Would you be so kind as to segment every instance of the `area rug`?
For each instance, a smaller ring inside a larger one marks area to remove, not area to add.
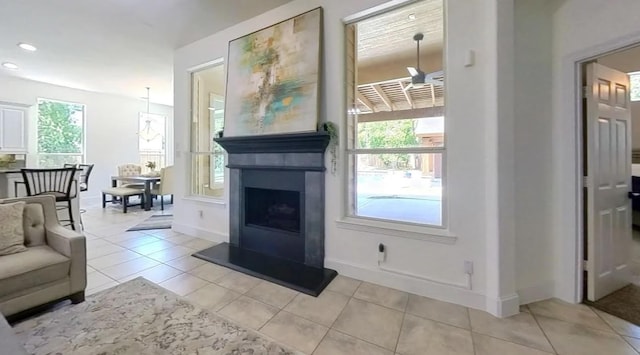
[[[585,301],[585,304],[640,326],[640,287],[633,284],[631,284],[595,302]]]
[[[62,307],[56,310],[16,324],[14,330],[29,354],[54,354],[77,355],[100,354],[170,355],[195,354],[204,355],[221,354],[298,354],[254,331],[245,329],[208,311],[201,309],[176,295],[142,278],[138,278],[90,296],[83,303]]]
[[[127,231],[149,230],[156,229],[170,229],[172,225],[173,215],[152,215],[152,216],[135,226],[128,229]]]

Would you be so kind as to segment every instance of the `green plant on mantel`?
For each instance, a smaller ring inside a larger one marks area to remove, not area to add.
[[[328,133],[330,138],[329,147],[329,151],[331,155],[331,174],[335,174],[337,167],[337,148],[339,144],[338,127],[332,122],[326,122],[322,124],[322,129]]]

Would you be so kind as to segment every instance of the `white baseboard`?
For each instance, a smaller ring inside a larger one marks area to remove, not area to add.
[[[487,297],[486,307],[486,311],[497,317],[508,317],[519,313],[519,308],[520,304],[519,297],[517,293],[516,293],[498,298],[493,298]]]
[[[544,300],[549,299],[554,297],[554,281],[546,281],[546,282],[536,285],[529,287],[523,288],[517,291],[519,298],[520,304],[524,305],[535,302]]]
[[[174,222],[172,225],[172,230],[190,236],[212,241],[217,243],[226,242],[230,241],[228,235],[223,234],[214,232],[200,228]]]
[[[454,286],[451,286],[440,283],[431,282],[413,277],[400,275],[395,273],[386,272],[380,269],[331,259],[325,259],[325,267],[335,269],[339,274],[369,282],[374,283],[423,296],[443,301],[457,304],[476,309],[485,310],[486,304],[484,295],[473,291]]]

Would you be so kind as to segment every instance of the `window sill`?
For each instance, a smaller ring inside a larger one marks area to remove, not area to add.
[[[366,232],[394,236],[423,241],[433,242],[452,245],[457,242],[457,236],[445,229],[441,229],[398,223],[381,221],[354,217],[345,217],[335,222],[339,228]]]
[[[198,196],[186,196],[181,199],[183,200],[192,202],[196,202],[205,203],[226,206],[226,200],[223,198],[216,198],[212,197],[210,198]]]

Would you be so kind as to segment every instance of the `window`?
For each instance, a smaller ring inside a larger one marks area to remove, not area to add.
[[[140,113],[139,118],[139,146],[140,162],[141,166],[145,166],[150,161],[156,163],[156,170],[158,170],[166,165],[166,152],[165,148],[166,142],[166,117],[161,115],[149,113]]]
[[[38,99],[37,143],[38,161],[38,166],[44,168],[61,167],[66,163],[84,163],[84,131],[85,105],[45,99]]]
[[[214,198],[220,198],[224,197],[225,167],[225,152],[218,144],[213,141],[217,133],[223,129],[224,117],[224,65],[221,63],[192,73],[192,114],[191,137],[191,163],[192,169],[191,192],[192,196],[198,196]]]
[[[640,72],[630,72],[632,73],[628,73],[630,81],[630,100],[633,101],[640,101]]]
[[[346,25],[347,47],[347,145],[349,192],[347,211],[349,216],[437,227],[445,227],[443,203],[446,159],[444,101],[444,74],[442,70],[444,39],[443,0],[424,0]],[[419,61],[416,57],[416,33],[423,33],[424,37],[420,42]]]

